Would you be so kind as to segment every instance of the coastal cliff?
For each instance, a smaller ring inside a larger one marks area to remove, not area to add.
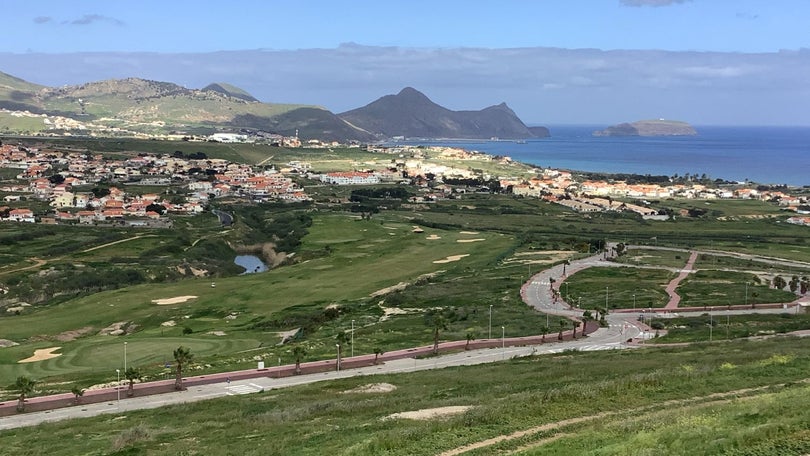
[[[606,128],[608,129],[594,131],[592,136],[644,136],[648,137],[653,136],[692,136],[697,135],[696,131],[690,124],[680,121],[659,119],[657,120],[644,120],[631,123],[623,123]]]

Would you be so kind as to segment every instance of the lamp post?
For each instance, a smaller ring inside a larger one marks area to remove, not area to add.
[[[745,285],[745,304],[747,307],[748,299],[748,282],[746,282]]]
[[[489,318],[488,335],[488,339],[491,339],[491,335],[492,315],[492,311],[493,305],[490,305],[489,308]]]
[[[606,287],[606,298],[605,313],[607,313],[609,308],[609,287]]]
[[[117,379],[116,385],[117,397],[117,407],[121,408],[120,407],[120,369],[116,369]]]
[[[353,357],[354,339],[354,326],[355,320],[351,320],[351,339],[350,346],[351,344],[350,351],[350,356]]]
[[[126,372],[127,368],[127,343],[125,340],[124,345],[124,356],[123,358],[124,362],[123,364],[124,368],[124,372]]]
[[[340,344],[335,344],[337,352],[336,365],[336,371],[340,372]]]
[[[504,357],[505,353],[505,328],[506,327],[502,326],[502,358]]]
[[[566,294],[565,299],[567,303],[568,300],[570,295],[569,288],[569,284],[566,280],[564,283],[566,287]]]
[[[713,331],[713,321],[711,312],[709,312],[710,322],[710,330],[709,339],[710,343],[712,341]]]
[[[633,310],[635,310],[636,304],[636,296],[634,292],[633,297]]]

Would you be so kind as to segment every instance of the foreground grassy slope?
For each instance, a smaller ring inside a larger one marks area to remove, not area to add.
[[[13,454],[145,454],[301,454],[393,455],[436,454],[482,442],[484,446],[467,454],[641,454],[693,455],[698,454],[804,454],[810,450],[807,428],[810,423],[810,389],[805,382],[810,362],[806,341],[793,338],[610,352],[574,352],[512,360],[485,366],[451,368],[426,372],[345,379],[246,396],[214,400],[151,411],[130,412],[120,417],[111,415],[7,431],[0,435],[0,446]],[[447,418],[422,421],[385,418],[394,413],[456,405],[472,407],[468,412]],[[374,382],[394,384],[396,390],[386,393],[349,392],[355,387]]]

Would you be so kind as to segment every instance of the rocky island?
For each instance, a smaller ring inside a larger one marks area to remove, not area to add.
[[[606,129],[593,132],[593,136],[690,136],[697,135],[696,130],[689,124],[685,122],[671,120],[660,119],[656,120],[643,120],[631,123],[623,123],[609,127]]]

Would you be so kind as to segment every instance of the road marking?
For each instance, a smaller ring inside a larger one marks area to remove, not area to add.
[[[227,392],[225,393],[228,395],[236,395],[249,394],[259,392],[264,390],[264,387],[257,385],[253,383],[248,383],[250,384],[245,384],[229,386],[226,387]]]

